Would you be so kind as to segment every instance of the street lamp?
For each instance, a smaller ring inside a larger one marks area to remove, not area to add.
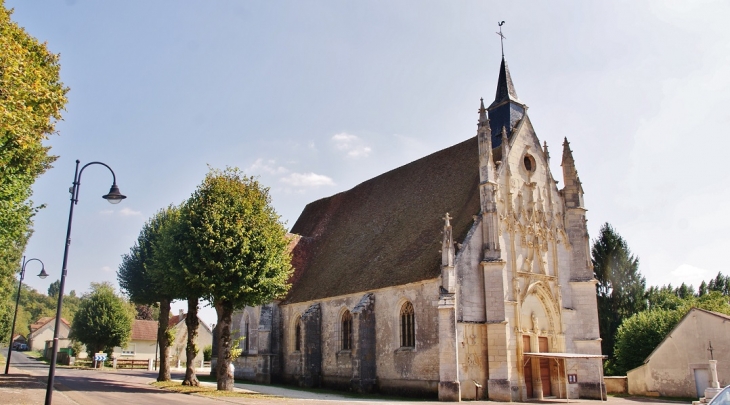
[[[45,271],[43,262],[41,260],[34,258],[30,259],[27,261],[24,255],[21,269],[20,278],[17,295],[14,316],[12,324],[7,357],[6,363],[5,374],[6,376],[9,372],[9,367],[11,362],[12,344],[15,329],[16,321],[18,310],[19,300],[22,288],[22,282],[24,278],[26,264],[30,262],[35,260],[41,263],[42,266],[41,273],[37,276],[44,280],[48,275]]]
[[[127,197],[120,193],[113,170],[107,164],[100,162],[91,162],[84,165],[79,172],[80,161],[76,159],[76,169],[73,184],[69,190],[71,195],[71,201],[63,260],[57,309],[53,339],[53,350],[52,352],[45,401],[45,405],[51,405],[56,364],[58,349],[58,335],[60,327],[60,323],[64,289],[67,272],[67,262],[70,243],[74,205],[78,204],[78,198],[81,176],[85,168],[91,165],[98,164],[106,167],[112,173],[113,179],[113,183],[108,194],[101,196],[112,204],[118,203]]]

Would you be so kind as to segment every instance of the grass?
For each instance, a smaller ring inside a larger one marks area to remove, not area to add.
[[[210,397],[236,397],[252,399],[283,399],[282,397],[271,395],[256,393],[237,391],[218,391],[215,387],[205,386],[200,386],[196,387],[183,385],[179,382],[175,381],[168,381],[164,382],[153,382],[149,384],[151,385],[169,391],[187,394],[192,394]]]

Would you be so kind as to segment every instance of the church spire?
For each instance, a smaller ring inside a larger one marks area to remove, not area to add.
[[[583,208],[583,192],[582,185],[575,166],[575,162],[570,148],[570,144],[565,137],[563,145],[563,152],[561,165],[563,172],[563,178],[565,185],[562,191],[567,208]]]
[[[498,79],[498,82],[494,101],[489,108],[490,110],[506,102],[514,102],[522,105],[516,93],[509,69],[504,57],[502,57]]]

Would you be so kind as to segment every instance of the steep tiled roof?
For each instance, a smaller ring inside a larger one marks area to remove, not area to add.
[[[137,340],[156,341],[157,339],[158,321],[140,320],[134,319],[132,326],[131,340]]]
[[[180,315],[175,315],[170,317],[168,323],[170,327],[177,325],[180,322],[185,319],[186,315],[187,314],[184,314]]]
[[[30,329],[31,333],[32,333],[39,329],[48,323],[55,320],[55,317],[41,317],[34,323],[30,325]],[[61,318],[61,322],[70,327],[70,323],[66,320],[63,318]]]
[[[286,299],[287,302],[300,302],[404,284],[438,277],[440,273],[442,219],[448,211],[453,218],[452,224],[455,240],[462,241],[473,222],[473,216],[479,213],[478,176],[478,145],[475,137],[371,179],[349,190],[308,204],[290,232],[302,237],[293,241],[292,260],[295,272],[290,281],[293,285]]]

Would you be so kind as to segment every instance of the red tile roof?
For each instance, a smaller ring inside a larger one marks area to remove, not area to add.
[[[156,321],[140,320],[133,320],[131,339],[136,340],[157,341],[158,322]]]
[[[292,287],[285,302],[300,302],[394,286],[438,277],[440,273],[443,218],[447,211],[453,218],[452,225],[455,240],[462,241],[474,222],[474,216],[479,213],[479,170],[477,138],[473,137],[463,142],[371,179],[347,191],[308,204],[290,232],[301,238],[292,237],[292,263],[295,270],[290,280]]]
[[[55,320],[55,317],[41,317],[34,323],[30,325],[30,329],[31,333],[32,333],[39,329],[48,323]],[[61,318],[61,322],[70,327],[71,326],[69,322],[63,318]]]
[[[185,319],[187,314],[184,314],[180,315],[174,315],[169,318],[169,323],[168,321],[169,327],[172,327],[176,325],[180,322]]]

